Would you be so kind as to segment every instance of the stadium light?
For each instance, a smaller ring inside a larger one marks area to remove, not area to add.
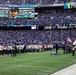
[[[36,29],[36,26],[32,26],[31,29]]]

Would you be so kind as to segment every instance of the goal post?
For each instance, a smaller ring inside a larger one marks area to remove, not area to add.
[[[53,43],[62,43],[62,28],[55,28],[51,27],[50,30],[50,41],[51,45]]]

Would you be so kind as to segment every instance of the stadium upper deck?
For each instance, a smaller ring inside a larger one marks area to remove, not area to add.
[[[15,25],[25,25],[25,26],[30,24],[31,25],[43,26],[47,26],[52,25],[53,26],[57,25],[60,26],[65,25],[76,24],[76,10],[74,11],[66,12],[68,11],[62,12],[60,12],[64,9],[60,9],[60,11],[58,12],[54,11],[57,10],[58,11],[56,8],[52,10],[51,9],[48,13],[48,11],[42,12],[40,12],[36,18],[30,19],[22,19],[18,18],[14,20],[10,19],[8,19],[0,17],[0,26],[3,25],[4,26],[12,24]],[[13,0],[0,0],[0,3],[3,4],[24,4],[22,3],[27,4],[38,4],[40,1],[44,4],[51,4],[55,2],[56,0],[17,0],[19,1]],[[57,0],[59,4],[60,3],[70,2],[70,0]],[[6,10],[3,11],[2,9],[0,12],[0,16],[1,15],[6,12],[4,11]],[[76,1],[76,0],[73,0],[75,1]]]
[[[27,4],[39,4],[37,3],[42,2],[44,4],[52,4],[57,1],[57,3],[61,3],[70,2],[72,0],[0,0],[0,4],[24,4],[22,3]],[[75,1],[76,3],[76,0],[74,0]]]
[[[45,26],[49,25],[56,26],[56,25],[61,26],[66,25],[67,26],[71,24],[76,24],[76,12],[71,12],[67,13],[69,12],[63,12],[65,13],[59,12],[60,13],[53,12],[55,13],[39,13],[38,17],[36,18],[38,19],[22,19],[18,18],[14,20],[10,19],[2,18],[0,18],[0,25],[4,25],[4,26],[13,24],[14,25],[19,25],[17,26],[21,25],[25,25],[26,27],[27,23],[29,25],[30,24],[35,25],[39,26],[37,25],[41,26]]]

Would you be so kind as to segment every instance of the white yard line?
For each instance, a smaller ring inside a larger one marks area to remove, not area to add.
[[[75,64],[73,65],[72,65],[68,67],[57,72],[53,74],[50,75],[76,75],[76,64]]]

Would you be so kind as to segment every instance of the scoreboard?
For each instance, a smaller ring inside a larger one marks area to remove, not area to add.
[[[3,17],[8,18],[8,10],[9,12],[11,8],[15,8],[15,7],[19,8],[19,11],[18,18],[34,18],[35,16],[35,6],[33,5],[3,5],[5,6],[0,5],[0,18],[1,18]]]
[[[33,8],[19,8],[19,18],[34,18],[35,16],[35,9]]]
[[[18,18],[34,18],[35,16],[35,12],[34,8],[19,8],[19,11]],[[1,7],[0,8],[0,18],[4,17],[7,18],[8,18],[8,14],[9,8]]]

